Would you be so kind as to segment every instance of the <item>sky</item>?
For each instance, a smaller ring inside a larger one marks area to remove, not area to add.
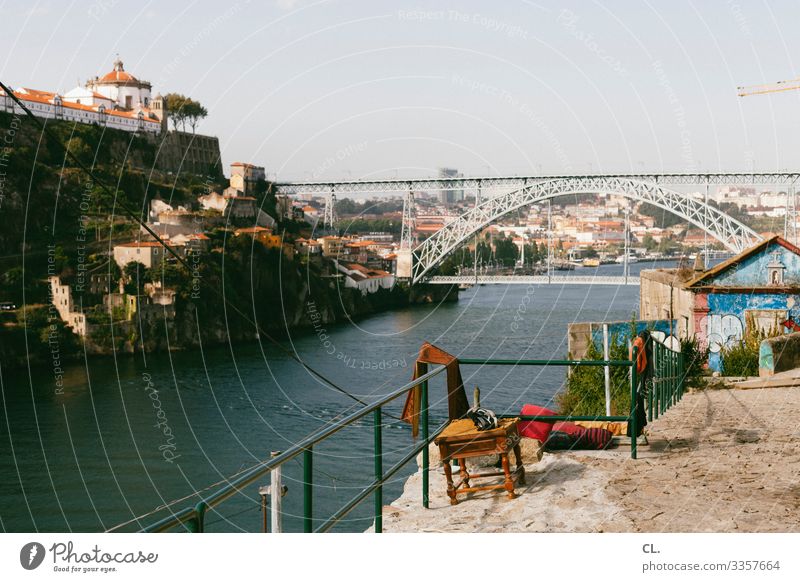
[[[197,131],[219,136],[224,164],[243,160],[265,166],[269,177],[281,181],[434,176],[440,167],[454,167],[466,175],[529,175],[597,172],[768,171],[800,168],[800,91],[738,98],[736,87],[798,78],[800,3],[795,0],[640,0],[561,2],[501,1],[408,2],[299,0],[162,2],[107,0],[0,1],[0,78],[10,85],[65,92],[92,76],[109,72],[118,53],[130,73],[153,84],[155,93],[181,92],[203,102],[210,114]]]

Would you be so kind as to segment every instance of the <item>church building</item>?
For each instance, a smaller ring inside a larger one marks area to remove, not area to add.
[[[152,86],[149,82],[138,79],[124,69],[123,61],[117,59],[113,65],[113,70],[101,77],[95,77],[86,82],[83,87],[79,86],[63,94],[26,88],[12,89],[14,93],[34,115],[45,118],[96,124],[126,131],[159,134],[167,129],[167,116],[165,100],[159,93],[151,97]],[[0,110],[19,115],[25,113],[14,101],[0,90]]]

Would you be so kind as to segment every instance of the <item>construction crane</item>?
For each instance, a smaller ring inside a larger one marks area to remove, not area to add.
[[[780,81],[775,83],[741,87],[737,87],[738,95],[740,97],[788,91],[800,89],[800,78],[790,80]]]
[[[784,238],[792,243],[797,244],[800,239],[800,234],[797,223],[798,215],[795,187],[794,182],[788,187],[787,198],[787,206],[785,215],[784,232]],[[766,84],[743,87],[737,87],[738,96],[741,97],[789,91],[800,89],[800,78],[795,78],[790,80],[780,81],[770,84]]]

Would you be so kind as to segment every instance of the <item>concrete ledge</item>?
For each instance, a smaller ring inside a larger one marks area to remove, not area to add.
[[[796,332],[790,334],[766,339],[761,342],[759,352],[759,376],[763,378],[772,376],[778,373],[788,371],[796,368],[800,368],[800,333]]]

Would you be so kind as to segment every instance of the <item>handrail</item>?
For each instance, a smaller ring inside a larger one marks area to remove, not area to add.
[[[162,532],[181,525],[190,532],[204,532],[206,513],[234,495],[263,475],[286,462],[302,455],[303,475],[303,532],[324,532],[330,530],[370,495],[374,493],[374,531],[382,532],[383,486],[386,481],[421,452],[422,456],[422,471],[423,507],[429,506],[429,445],[444,428],[446,423],[430,433],[429,425],[428,380],[447,368],[440,366],[343,418],[310,434],[284,452],[247,470],[191,507],[186,507],[141,530],[147,532]],[[374,479],[358,494],[315,529],[313,525],[313,447],[368,414],[373,414],[375,472]],[[637,370],[637,350],[634,346],[631,360],[533,360],[462,358],[458,362],[465,365],[540,366],[569,366],[622,367],[630,369],[631,403],[629,416],[587,415],[499,415],[505,417],[548,422],[594,420],[615,422],[628,421],[631,435],[631,458],[637,458],[637,427],[636,410],[639,385]],[[421,406],[420,413],[421,439],[407,454],[385,472],[383,468],[382,423],[382,407],[417,386],[421,388]],[[656,418],[681,398],[684,391],[682,354],[654,339],[654,367],[653,388],[648,392],[645,406],[649,419]]]
[[[199,507],[202,503],[206,510],[212,508],[239,492],[241,488],[251,483],[277,466],[291,460],[309,450],[316,444],[328,438],[342,429],[402,395],[445,370],[445,366],[440,366],[424,374],[378,400],[360,409],[331,425],[312,433],[279,455],[253,467],[204,499],[194,507],[187,507],[143,529],[144,532],[163,532],[196,517]]]
[[[525,365],[546,366],[550,365],[557,366],[618,366],[616,367],[626,366],[630,367],[633,363],[629,360],[576,360],[572,359],[556,360],[525,360],[503,359],[497,360],[473,358],[459,358],[458,363],[468,365]]]

